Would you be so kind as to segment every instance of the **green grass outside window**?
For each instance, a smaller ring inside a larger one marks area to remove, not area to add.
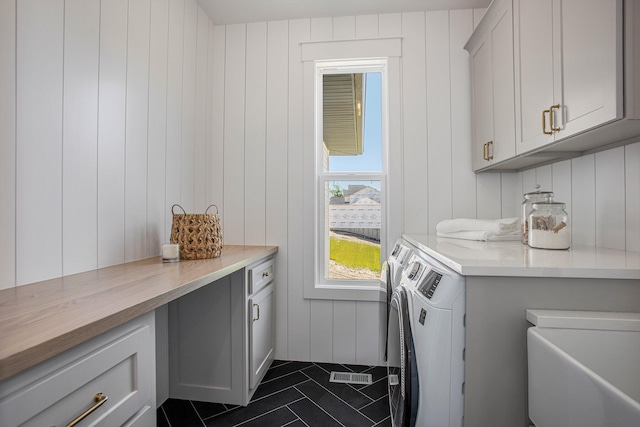
[[[376,272],[380,272],[380,247],[374,245],[345,240],[330,238],[330,259],[349,268],[358,268],[367,269]]]

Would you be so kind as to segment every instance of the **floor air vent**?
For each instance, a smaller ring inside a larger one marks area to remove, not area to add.
[[[334,372],[336,371],[332,372],[331,371],[330,382],[338,383],[342,383],[362,385],[367,385],[372,384],[372,375],[370,374],[355,373],[347,372]]]

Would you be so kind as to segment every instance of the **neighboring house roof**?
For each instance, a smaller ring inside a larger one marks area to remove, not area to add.
[[[346,197],[363,189],[369,186],[361,185],[349,185],[347,189],[343,190],[343,195]],[[373,187],[368,187],[371,188]]]
[[[361,186],[356,192],[352,192],[348,195],[345,194],[345,199],[348,203],[355,204],[361,199],[365,198],[369,198],[376,201],[380,203],[381,199],[380,195],[380,191],[372,187],[368,186]]]
[[[374,205],[380,205],[380,202],[373,199],[369,197],[365,197],[358,199],[356,202],[349,204],[353,206]]]
[[[330,205],[350,204],[355,205],[375,204],[379,205],[381,200],[380,195],[380,191],[372,187],[364,185],[349,185],[348,188],[343,190],[343,197],[330,197]]]

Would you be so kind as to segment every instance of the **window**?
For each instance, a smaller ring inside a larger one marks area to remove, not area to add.
[[[400,59],[402,51],[402,39],[398,37],[380,37],[367,39],[316,41],[301,42],[301,58],[303,65],[303,106],[302,141],[304,177],[302,184],[303,203],[300,210],[303,223],[303,251],[301,264],[291,265],[292,273],[302,280],[304,298],[319,299],[386,302],[386,290],[380,284],[379,279],[335,277],[330,268],[331,197],[349,197],[349,202],[355,200],[367,209],[379,202],[380,219],[378,256],[387,255],[386,244],[401,236],[402,198],[402,139],[400,90],[401,84]],[[323,88],[325,76],[342,75],[353,80],[355,74],[363,74],[363,102],[350,107],[357,113],[358,109],[365,115],[362,125],[362,148],[355,139],[349,152],[334,144],[324,145]],[[367,115],[376,109],[366,104],[374,97],[367,94],[367,86],[379,85],[380,145],[376,150],[378,162],[376,167],[368,165],[367,157],[374,147],[368,145]],[[341,151],[350,155],[344,156],[337,155]],[[376,82],[369,81],[370,75]]]
[[[386,254],[386,139],[385,135],[386,127],[386,59],[367,60],[327,61],[316,62],[316,136],[315,140],[316,150],[316,287],[326,288],[378,290],[382,254]]]

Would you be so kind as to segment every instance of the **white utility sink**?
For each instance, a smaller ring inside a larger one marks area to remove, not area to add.
[[[528,329],[527,337],[529,382],[529,417],[536,427],[589,427],[640,426],[640,313],[573,312],[569,311],[527,310],[527,319],[538,326]]]

